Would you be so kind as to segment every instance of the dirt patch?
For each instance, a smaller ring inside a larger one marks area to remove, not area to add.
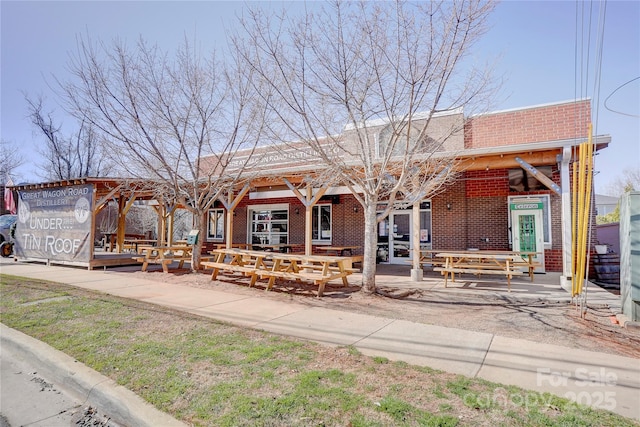
[[[160,271],[143,272],[129,271],[135,277],[178,285],[213,289],[245,295],[297,303],[414,322],[468,330],[587,350],[640,358],[640,332],[624,328],[612,322],[612,312],[607,305],[590,304],[584,319],[575,305],[565,300],[543,299],[520,299],[516,296],[499,296],[489,293],[460,293],[385,285],[379,285],[377,294],[369,295],[361,292],[359,286],[342,287],[332,283],[328,284],[323,298],[316,298],[317,286],[297,283],[279,282],[270,293],[264,291],[264,284],[259,281],[255,287],[249,288],[249,280],[238,275],[232,276],[220,275],[220,280],[211,281],[209,274],[192,272],[184,269],[165,274]]]

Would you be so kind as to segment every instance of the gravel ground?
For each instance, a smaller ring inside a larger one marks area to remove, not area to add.
[[[361,292],[359,286],[341,287],[329,284],[323,298],[315,298],[316,286],[293,283],[278,284],[272,292],[264,292],[264,283],[259,282],[254,288],[248,288],[249,280],[240,276],[219,276],[221,280],[211,281],[210,274],[192,273],[188,270],[172,270],[171,274],[154,271],[145,273],[134,268],[128,271],[136,277],[170,283],[181,286],[192,286],[266,298],[359,313],[494,334],[500,336],[526,339],[532,341],[640,358],[640,331],[622,327],[612,322],[613,312],[605,305],[590,304],[583,319],[575,305],[564,299],[522,298],[506,293],[498,295],[490,292],[464,293],[450,292],[384,285],[379,286],[377,294],[369,295]]]

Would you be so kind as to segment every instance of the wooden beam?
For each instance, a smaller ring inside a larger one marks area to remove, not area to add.
[[[521,157],[516,157],[516,160],[521,166],[523,168],[533,175],[536,179],[548,188],[556,193],[556,194],[561,195],[561,190],[559,186],[549,178],[533,166],[520,158]]]
[[[129,210],[132,206],[136,199],[136,195],[132,193],[132,197],[127,202],[124,209],[124,216],[125,214],[125,217]]]
[[[95,204],[98,209],[102,209],[102,208],[122,187],[122,185],[118,185],[117,187],[112,190],[95,203]]]
[[[521,166],[515,158],[518,157],[533,165],[539,166],[544,165],[555,165],[557,162],[557,155],[561,154],[560,148],[559,150],[512,154],[494,155],[479,157],[474,157],[461,160],[456,169],[460,171],[475,171],[480,170],[503,169],[519,168]]]
[[[307,200],[306,196],[302,195],[302,194],[297,187],[290,182],[287,178],[282,178],[284,182],[305,207],[307,207]]]
[[[328,189],[328,187],[319,188],[314,194],[313,189],[310,184],[306,186],[306,193],[304,196],[298,188],[293,185],[288,179],[283,177],[282,179],[305,207],[305,255],[312,255],[312,214],[313,206],[315,206]]]
[[[284,177],[277,176],[279,177],[270,177],[258,178],[251,181],[251,186],[255,188],[256,187],[265,187],[285,184],[285,180],[295,184],[299,184],[304,181],[304,177],[299,175],[292,176]]]
[[[329,187],[323,187],[319,189],[314,195],[312,190],[310,194],[309,191],[310,186],[307,186],[307,191],[306,195],[303,195],[298,188],[293,185],[287,178],[282,178],[285,183],[305,207],[314,206],[319,200],[325,194]]]

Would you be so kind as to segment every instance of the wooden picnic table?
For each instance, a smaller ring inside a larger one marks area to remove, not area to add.
[[[213,268],[211,280],[216,280],[220,270],[238,272],[251,278],[250,286],[254,285],[257,279],[259,270],[267,269],[266,259],[271,254],[267,252],[240,249],[236,248],[221,248],[210,251],[215,257],[215,261],[204,261],[200,264],[206,268]]]
[[[247,243],[232,243],[230,248],[249,249],[251,245]],[[227,244],[225,243],[217,243],[213,245],[215,249],[225,249],[227,248]]]
[[[446,260],[438,257],[437,255],[441,253],[464,253],[508,255],[520,256],[520,258],[513,262],[513,267],[523,268],[527,269],[530,278],[533,283],[534,277],[534,271],[536,267],[540,266],[540,262],[535,260],[536,255],[542,254],[542,252],[505,251],[489,251],[491,250],[474,251],[466,250],[468,251],[449,250],[421,249],[419,262],[421,267],[428,265],[435,267],[441,267],[445,266]],[[412,260],[407,260],[407,262],[412,262]]]
[[[291,252],[293,245],[291,244],[250,244],[251,248],[254,250],[258,250],[276,252],[281,252],[286,253]]]
[[[420,267],[424,267],[426,265],[430,265],[434,267],[439,266],[444,264],[444,260],[437,259],[436,255],[444,251],[442,250],[420,249],[420,253],[419,262]],[[414,260],[409,259],[405,261],[412,264]]]
[[[484,254],[508,255],[512,255],[520,257],[513,262],[514,267],[526,268],[531,281],[532,283],[534,280],[534,269],[542,264],[534,259],[538,255],[543,254],[543,252],[519,251],[497,251],[483,250],[481,251],[474,251]]]
[[[266,289],[271,289],[274,283],[276,278],[280,278],[294,280],[298,281],[303,280],[311,281],[318,286],[318,297],[322,297],[326,283],[332,280],[341,279],[345,287],[349,285],[347,276],[352,274],[352,270],[346,267],[351,264],[351,260],[347,257],[328,256],[287,254],[278,253],[272,256],[273,264],[271,271],[261,271],[259,274],[262,278],[266,277],[270,278]]]
[[[515,264],[520,261],[522,257],[513,253],[504,253],[473,251],[462,251],[460,252],[443,252],[436,254],[436,257],[445,259],[444,266],[440,267],[435,267],[433,271],[440,271],[445,277],[445,287],[447,287],[448,276],[451,275],[451,280],[455,281],[455,273],[486,274],[501,274],[507,276],[508,288],[510,293],[510,281],[513,276],[523,274]]]
[[[360,249],[360,246],[327,246],[321,245],[316,247],[317,250],[326,251],[328,255],[345,256],[347,251],[351,256],[354,250]]]
[[[168,273],[170,264],[177,261],[179,263],[178,268],[182,268],[184,264],[184,261],[191,261],[193,246],[181,245],[173,245],[171,246],[154,247],[152,246],[142,246],[138,249],[141,251],[141,256],[134,256],[133,259],[139,262],[142,262],[142,271],[146,271],[149,264],[161,264],[164,272]]]
[[[277,278],[298,281],[311,281],[318,286],[318,297],[322,296],[326,283],[332,280],[341,279],[344,286],[348,286],[347,276],[353,272],[347,266],[350,261],[349,257],[341,257],[306,255],[236,249],[217,249],[210,252],[216,256],[215,262],[202,262],[203,266],[213,269],[212,280],[216,279],[220,270],[238,272],[251,278],[250,286],[254,285],[258,277],[269,279],[266,290],[271,290]]]
[[[135,252],[140,254],[141,252],[139,249],[144,246],[154,246],[157,244],[157,240],[153,239],[125,239],[124,242],[123,249],[133,249]]]

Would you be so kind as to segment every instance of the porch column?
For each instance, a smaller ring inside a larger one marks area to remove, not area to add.
[[[572,148],[565,145],[560,163],[561,193],[561,216],[562,238],[562,259],[563,273],[561,277],[561,287],[566,291],[570,292],[572,288],[572,225],[571,192],[570,168],[569,167],[572,157]]]
[[[282,178],[285,183],[305,207],[305,255],[312,255],[312,211],[313,207],[326,192],[328,187],[319,188],[314,196],[313,189],[308,183],[306,186],[306,193],[304,196],[288,179]]]
[[[161,199],[157,199],[158,205],[153,207],[156,212],[158,216],[158,231],[157,235],[158,239],[158,246],[165,246],[170,243],[170,239],[167,235],[168,220],[171,218],[176,208],[176,205],[170,205],[165,201]]]
[[[227,197],[222,197],[221,200],[225,208],[227,213],[226,236],[226,241],[225,246],[228,250],[232,248],[233,240],[233,218],[235,209],[249,191],[250,187],[249,183],[246,183],[236,196],[232,188],[228,192]]]
[[[96,185],[93,185],[93,194],[92,199],[91,214],[90,219],[91,217],[90,241],[91,243],[89,247],[90,251],[90,255],[89,257],[90,263],[88,269],[91,270],[91,261],[93,261],[95,256],[95,235],[96,221],[96,217],[98,210],[97,211],[96,206],[97,190]]]
[[[312,219],[313,203],[305,203],[305,255],[312,255]],[[312,200],[312,189],[309,184],[306,188],[306,202]]]
[[[118,213],[116,235],[116,253],[122,253],[125,236],[126,220],[126,215],[125,211],[126,201],[124,194],[121,193],[118,199]]]
[[[419,282],[423,280],[423,271],[420,264],[420,202],[418,201],[412,205],[412,239],[413,243],[412,254],[412,261],[411,280],[415,282]]]
[[[228,209],[226,212],[226,235],[225,237],[226,241],[225,245],[226,249],[230,249],[232,248],[233,232],[233,220],[234,210]]]
[[[167,245],[172,247],[173,243],[174,223],[174,217],[175,209],[172,209],[169,214],[168,217],[168,224],[167,241]]]

